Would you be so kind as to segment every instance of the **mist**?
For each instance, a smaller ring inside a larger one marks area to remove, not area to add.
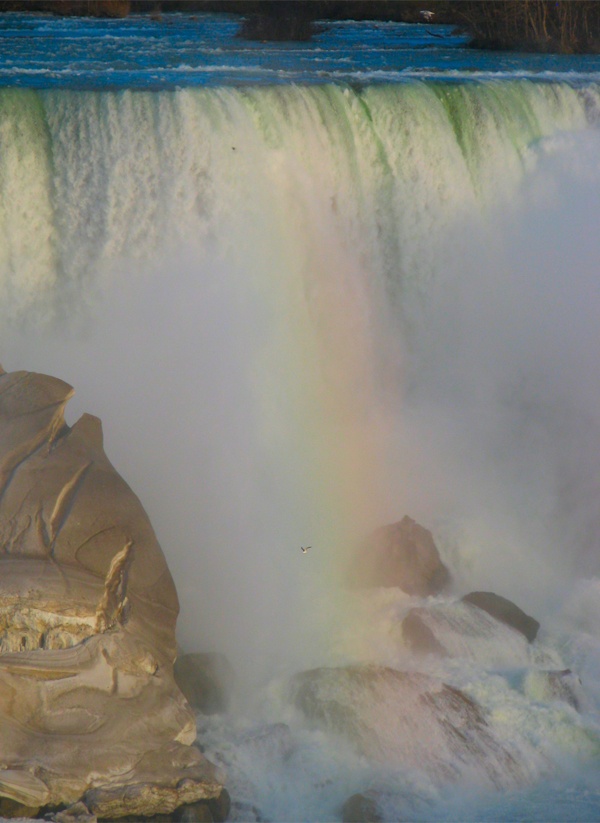
[[[529,151],[524,179],[509,196],[500,199],[464,228],[468,241],[459,260],[444,258],[439,277],[425,308],[419,302],[420,327],[411,335],[411,367],[403,403],[408,432],[405,437],[424,457],[417,469],[421,491],[431,481],[424,516],[454,523],[451,542],[461,544],[456,558],[465,586],[487,587],[546,611],[557,593],[575,577],[598,574],[598,494],[600,377],[596,363],[600,332],[600,296],[597,273],[599,241],[595,220],[600,206],[598,192],[600,143],[597,132],[564,134],[541,141]]]
[[[463,192],[448,205],[441,194],[435,206],[442,218],[437,224],[424,197],[427,224],[420,227],[418,209],[407,217],[400,247],[405,272],[389,291],[394,265],[386,232],[376,232],[369,200],[353,177],[339,201],[317,183],[329,168],[327,151],[307,174],[293,153],[262,156],[266,149],[251,144],[239,187],[256,198],[237,215],[235,196],[213,189],[211,230],[175,243],[167,230],[148,256],[104,255],[98,274],[60,291],[60,321],[33,323],[6,316],[0,337],[3,368],[48,372],[70,382],[77,391],[66,412],[71,424],[85,411],[103,419],[106,454],[143,502],[163,548],[181,600],[178,639],[184,650],[223,651],[249,679],[323,662],[329,653],[328,619],[344,596],[335,573],[367,529],[410,515],[432,529],[457,590],[492,589],[532,610],[551,611],[556,597],[571,579],[598,574],[597,546],[600,382],[596,362],[600,332],[597,270],[600,138],[588,132],[547,138],[529,151],[521,178],[485,202]],[[259,160],[272,169],[263,181],[256,178]],[[463,167],[448,171],[449,178],[468,179]],[[362,215],[368,232],[355,233]]]

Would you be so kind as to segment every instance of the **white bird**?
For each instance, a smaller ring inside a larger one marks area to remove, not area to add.
[[[313,548],[310,546],[305,546],[307,547],[301,546],[301,550],[304,554],[305,553],[309,550],[307,549]]]

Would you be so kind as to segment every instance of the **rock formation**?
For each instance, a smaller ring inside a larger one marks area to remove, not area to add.
[[[521,631],[480,608],[467,601],[433,603],[429,605],[410,609],[401,623],[402,640],[415,654],[434,654],[444,657],[460,658],[488,666],[527,666],[544,661],[546,665],[561,665],[558,657],[548,657],[550,651],[538,645],[533,647]]]
[[[227,711],[230,701],[234,675],[231,665],[225,656],[220,653],[200,653],[180,654],[177,658],[174,670],[176,682],[191,706],[204,714],[210,715]]]
[[[539,622],[524,612],[511,601],[492,592],[477,591],[469,593],[462,598],[464,602],[469,603],[485,611],[492,616],[510,626],[523,634],[530,643],[535,639],[540,627]]]
[[[137,497],[114,469],[104,453],[101,425],[97,418],[85,415],[70,429],[62,416],[73,389],[57,378],[26,372],[0,372],[0,795],[32,809],[82,801],[94,815],[109,818],[169,813],[179,805],[217,796],[222,788],[216,769],[192,745],[196,735],[194,715],[172,678],[178,601],[171,575],[148,519]]]
[[[512,749],[513,744],[503,741],[480,706],[468,695],[435,677],[420,673],[399,671],[387,667],[354,665],[340,668],[319,668],[296,675],[290,682],[290,700],[314,725],[339,735],[351,743],[359,754],[374,762],[384,763],[391,768],[419,768],[439,782],[476,780],[500,788],[508,788],[528,779],[528,769],[536,757],[531,750],[529,760],[523,757],[524,741]]]
[[[406,515],[401,521],[377,529],[359,549],[350,572],[349,581],[352,586],[369,586],[398,587],[409,594],[423,597],[438,593],[449,583],[449,573],[441,560],[431,532]]]
[[[378,823],[384,819],[374,799],[362,793],[357,793],[348,798],[343,805],[341,812],[343,823]]]
[[[434,632],[429,626],[427,621],[428,615],[427,610],[419,608],[413,608],[407,613],[402,622],[401,627],[403,639],[408,647],[416,654],[433,654],[443,657],[448,656],[448,652],[436,637]]]

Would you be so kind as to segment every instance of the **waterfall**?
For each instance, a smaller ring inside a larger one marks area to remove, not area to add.
[[[265,658],[305,665],[330,652],[321,621],[331,604],[339,562],[369,528],[410,514],[432,527],[457,580],[522,595],[541,608],[555,594],[563,573],[595,572],[593,532],[598,517],[592,491],[598,399],[590,354],[598,319],[589,295],[594,248],[564,193],[576,185],[594,214],[597,138],[591,127],[600,108],[600,88],[507,81],[465,84],[419,82],[365,87],[293,86],[106,92],[0,90],[0,338],[4,368],[46,371],[71,382],[78,392],[69,414],[91,411],[104,420],[107,453],[141,498],[158,533],[181,595],[181,642],[191,648],[216,647],[260,670]],[[573,258],[562,270],[552,249],[564,217],[570,215]],[[305,558],[298,549],[309,542],[314,547]]]
[[[4,90],[0,92],[2,131],[1,177],[3,250],[0,270],[2,305],[29,310],[42,296],[47,311],[62,299],[63,290],[114,269],[116,260],[149,260],[166,247],[179,247],[182,242],[202,251],[215,237],[221,251],[234,251],[245,262],[244,238],[227,234],[238,220],[237,231],[258,232],[268,221],[270,241],[261,255],[295,251],[290,243],[301,244],[305,255],[320,253],[317,227],[333,231],[339,246],[368,255],[368,263],[394,289],[407,279],[423,279],[439,266],[432,238],[460,216],[509,193],[522,175],[532,144],[558,131],[584,129],[590,111],[598,111],[598,89],[579,91],[567,86],[517,82],[458,85],[421,83],[353,89],[335,86],[191,90],[172,92],[91,92]]]

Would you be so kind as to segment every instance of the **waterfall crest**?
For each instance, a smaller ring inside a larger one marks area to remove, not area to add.
[[[245,259],[248,251],[231,232],[231,220],[241,221],[247,232],[269,224],[268,236],[276,236],[288,251],[316,256],[314,229],[334,231],[341,244],[361,253],[369,267],[382,273],[393,291],[402,280],[424,278],[435,270],[437,249],[431,239],[460,214],[469,213],[509,192],[522,175],[531,145],[550,134],[582,129],[600,107],[598,87],[576,90],[566,85],[516,81],[502,84],[408,84],[354,88],[329,86],[301,87],[187,89],[174,92],[96,92],[4,90],[0,93],[1,142],[0,229],[5,240],[0,261],[0,303],[12,317],[16,311],[57,311],[67,292],[114,269],[115,260],[150,259],[161,249],[192,243],[201,250],[211,241]]]

